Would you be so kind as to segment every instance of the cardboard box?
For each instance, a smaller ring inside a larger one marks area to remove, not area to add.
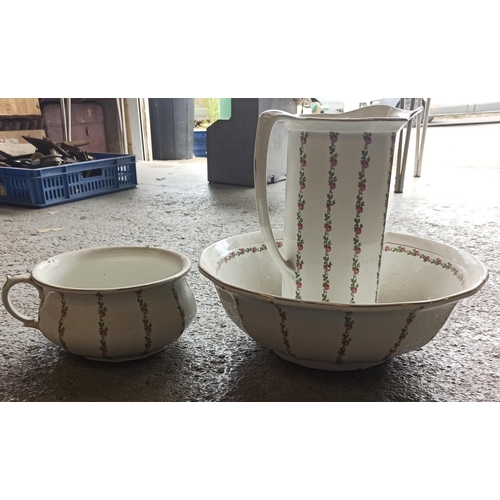
[[[3,117],[32,116],[41,116],[41,110],[38,98],[0,98],[0,119]]]
[[[42,139],[45,137],[45,130],[25,130],[23,131],[0,131],[0,152],[4,152],[13,156],[28,154],[32,153],[37,149],[22,138],[23,135]]]
[[[8,143],[15,144],[22,143],[27,144],[28,142],[23,139],[22,136],[32,137],[41,139],[45,138],[45,130],[20,130],[18,131],[0,131],[0,144],[4,143]]]

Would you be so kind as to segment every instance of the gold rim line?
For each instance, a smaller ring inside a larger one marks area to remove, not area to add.
[[[307,308],[311,307],[325,310],[329,308],[345,311],[376,310],[386,310],[398,308],[421,306],[425,308],[441,305],[445,303],[451,304],[473,295],[483,287],[489,277],[489,271],[486,270],[486,274],[478,285],[473,288],[445,297],[418,301],[365,304],[356,304],[308,301],[289,298],[255,291],[242,288],[228,283],[215,277],[198,263],[198,269],[200,273],[224,290],[236,292],[253,299],[261,298],[267,301],[272,302],[278,301],[284,305],[288,305]]]

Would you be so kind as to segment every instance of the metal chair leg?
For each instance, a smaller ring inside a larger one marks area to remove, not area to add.
[[[425,142],[426,133],[430,108],[431,98],[426,98],[426,104],[423,121],[422,139],[421,139],[420,143],[421,144],[417,143],[417,147],[419,148],[418,153],[418,160],[415,167],[414,176],[416,177],[420,177],[421,173],[423,154]]]
[[[410,120],[406,126],[400,132],[400,138],[398,152],[398,162],[396,178],[395,189],[395,193],[402,193],[404,185],[404,179],[406,167],[410,139],[412,126],[412,121]],[[402,155],[401,154],[402,133],[406,127],[406,133],[404,151]],[[411,98],[410,108],[411,110],[415,109],[415,98]]]

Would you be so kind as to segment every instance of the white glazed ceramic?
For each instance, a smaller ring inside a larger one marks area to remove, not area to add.
[[[2,300],[7,311],[26,326],[39,329],[46,338],[69,352],[94,360],[109,361],[122,361],[142,358],[157,353],[178,338],[196,315],[196,302],[185,277],[192,265],[187,257],[169,250],[149,247],[105,247],[79,250],[58,255],[37,264],[30,274],[8,278],[2,290]],[[39,319],[27,317],[15,309],[9,298],[10,289],[16,284],[25,282],[32,285],[40,292]]]
[[[419,348],[426,344],[437,334],[458,301],[477,292],[488,278],[488,272],[480,261],[468,253],[444,244],[408,235],[385,233],[380,277],[379,304],[345,304],[303,301],[280,296],[281,276],[272,259],[260,231],[224,239],[206,248],[201,255],[199,263],[200,272],[214,282],[223,306],[232,321],[257,342],[287,360],[306,367],[335,371],[367,368],[384,362],[390,358]],[[278,247],[282,245],[282,231],[274,231]]]
[[[366,107],[344,114],[293,115],[280,111],[266,111],[259,116],[255,147],[255,192],[259,220],[265,243],[269,246],[273,238],[268,210],[266,165],[270,133],[277,122],[282,122],[288,131],[288,140],[283,248],[281,254],[271,245],[270,255],[282,273],[282,296],[313,301],[356,303],[376,302],[384,231],[385,227],[396,133],[423,108],[408,111],[380,105]]]

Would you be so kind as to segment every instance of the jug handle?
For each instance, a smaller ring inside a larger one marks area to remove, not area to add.
[[[15,277],[7,276],[7,280],[2,289],[2,299],[5,309],[15,318],[22,322],[27,327],[39,329],[39,322],[33,318],[24,315],[17,310],[10,301],[9,296],[10,289],[15,285],[19,283],[27,283],[35,287],[38,291],[40,297],[43,295],[43,289],[33,281],[30,274],[23,274]]]
[[[271,110],[261,113],[258,120],[254,154],[254,180],[257,209],[260,226],[264,241],[271,256],[283,273],[293,275],[295,271],[294,265],[283,258],[276,245],[271,225],[268,206],[267,189],[267,157],[270,138],[272,129],[278,121],[286,121],[297,120],[297,117],[289,113],[277,110]]]

